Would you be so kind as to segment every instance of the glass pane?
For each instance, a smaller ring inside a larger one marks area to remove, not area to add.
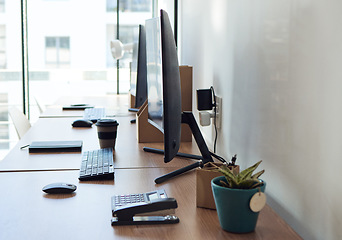
[[[119,40],[125,45],[129,45],[136,41],[137,41],[139,23],[140,24],[144,25],[146,19],[152,18],[153,14],[152,12],[153,0],[120,0],[119,10],[120,8],[119,17]],[[120,71],[119,80],[120,90],[125,91],[129,91],[130,87],[130,64],[132,61],[132,49],[125,51],[124,56],[120,60]]]
[[[37,118],[39,114],[38,108],[33,100],[37,98],[46,106],[53,104],[64,96],[100,96],[117,93],[117,61],[111,56],[110,41],[116,39],[117,25],[116,4],[118,0],[94,1],[82,1],[82,8],[81,12],[79,1],[74,0],[64,1],[43,1],[33,0],[27,1],[28,13],[28,28],[29,72],[45,72],[37,77],[30,77],[31,118]],[[124,44],[132,43],[135,29],[147,19],[152,17],[152,0],[129,0],[128,2],[120,0],[120,24],[122,28],[120,39]],[[120,93],[129,93],[130,81],[129,63],[132,57],[128,50],[119,64],[120,69],[119,76],[120,80],[119,87]]]
[[[45,42],[46,47],[51,47],[55,48],[56,46],[56,37],[46,37],[46,44]]]
[[[5,0],[0,0],[0,12],[5,12]]]
[[[70,49],[69,38],[70,37],[60,37],[59,40],[59,47],[63,49],[68,49],[68,50]]]
[[[4,51],[5,53],[6,49],[6,39],[3,37],[1,37],[0,40],[0,51]]]
[[[1,51],[0,54],[0,69],[5,69],[6,67],[6,53],[3,51]]]
[[[70,54],[69,54],[70,52],[68,48],[60,48],[59,51],[59,62],[65,64],[69,65],[70,58]]]
[[[22,70],[21,45],[21,19],[20,10],[21,8],[20,1],[6,1],[6,9],[5,6],[5,1],[0,0],[0,162],[9,150],[11,148],[15,145],[18,140],[18,137],[13,124],[9,116],[8,111],[11,107],[16,107],[22,110],[23,108],[22,104],[23,100],[22,85],[22,75],[21,68]]]
[[[106,0],[106,8],[107,12],[116,12],[117,10],[117,0]]]
[[[109,50],[109,39],[107,43],[107,24],[115,25],[116,17],[111,17],[107,16],[106,5],[106,1],[78,1],[74,0],[64,1],[43,1],[33,0],[27,2],[28,10],[28,25],[29,72],[46,72],[37,79],[30,79],[31,116],[40,114],[34,98],[38,98],[43,105],[47,106],[53,104],[62,97],[67,96],[101,96],[116,93],[116,72],[115,65],[108,66],[107,61],[107,56],[111,54]],[[82,7],[80,12],[80,2]]]
[[[57,61],[57,52],[56,48],[55,48],[49,47],[51,48],[47,48],[46,51],[46,63],[54,63],[54,65]]]

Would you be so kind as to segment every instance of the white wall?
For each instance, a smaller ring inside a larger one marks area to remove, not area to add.
[[[182,0],[180,4],[181,24],[181,64],[188,64],[194,67],[194,89],[214,87],[218,96],[223,96],[223,126],[219,133],[218,153],[228,158],[237,152],[239,164],[244,168],[261,159],[263,160],[261,167],[267,170],[263,177],[267,182],[268,203],[305,239],[342,239],[342,209],[340,204],[342,197],[342,187],[340,183],[342,166],[342,19],[342,1],[332,0],[213,0],[209,2],[204,0]],[[208,142],[212,145],[213,133],[212,128],[201,128]]]

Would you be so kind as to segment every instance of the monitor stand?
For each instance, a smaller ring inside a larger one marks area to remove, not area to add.
[[[138,112],[139,110],[139,108],[129,108],[128,111],[131,112]]]
[[[138,112],[139,110],[139,108],[129,108],[128,111],[131,112]],[[131,121],[130,119],[130,123],[136,123],[136,119],[132,119]]]
[[[176,155],[178,156],[195,159],[200,160],[192,164],[174,171],[166,174],[155,179],[155,183],[159,184],[183,173],[187,172],[198,167],[201,167],[208,162],[213,162],[210,151],[209,150],[202,135],[197,123],[192,112],[182,112],[182,123],[188,124],[190,128],[199,149],[201,153],[201,156],[189,154],[179,153]],[[162,154],[165,152],[162,150],[143,147],[144,151]]]

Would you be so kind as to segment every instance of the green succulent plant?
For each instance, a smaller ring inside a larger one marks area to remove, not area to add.
[[[266,171],[264,170],[260,171],[254,174],[253,173],[255,169],[259,166],[262,161],[261,159],[260,161],[253,165],[238,173],[234,172],[225,165],[216,168],[216,171],[218,171],[222,173],[225,177],[227,182],[223,181],[221,181],[222,186],[229,188],[240,189],[250,189],[255,188],[263,184],[258,178]]]

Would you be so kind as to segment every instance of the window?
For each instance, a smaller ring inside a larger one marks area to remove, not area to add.
[[[45,55],[46,63],[46,67],[51,68],[62,68],[69,67],[70,65],[70,41],[69,37],[46,37],[45,40],[45,47],[46,51]]]
[[[6,26],[4,25],[0,25],[0,69],[5,69],[6,67],[6,62],[7,64],[6,57]]]
[[[0,0],[0,12],[5,12],[5,0]]]
[[[8,125],[9,117],[7,108],[8,100],[8,93],[0,93],[0,105],[1,103],[0,112],[0,149],[9,149],[10,145],[8,140],[9,138],[9,123]],[[1,153],[0,156],[2,155]],[[1,160],[1,156],[0,158]]]
[[[120,0],[119,3],[119,7],[121,12],[151,12],[152,6],[152,0]],[[117,0],[107,0],[107,4],[106,2],[107,8],[107,12],[116,12],[117,10]]]

